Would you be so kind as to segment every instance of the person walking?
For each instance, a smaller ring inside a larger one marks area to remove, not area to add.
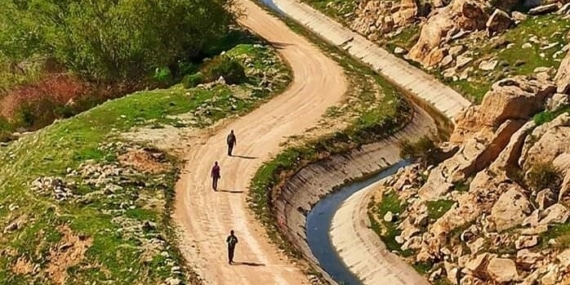
[[[233,262],[235,247],[238,242],[238,240],[236,236],[235,235],[233,230],[231,230],[230,233],[231,234],[227,237],[226,242],[228,246],[228,263],[231,265]]]
[[[211,171],[212,182],[212,186],[215,192],[216,190],[217,192],[217,187],[218,181],[221,177],[220,170],[220,166],[219,166],[217,161],[216,161]]]
[[[237,141],[236,137],[234,133],[234,130],[231,130],[230,134],[228,134],[227,138],[228,152],[228,156],[232,156],[232,152],[235,145],[237,145]]]

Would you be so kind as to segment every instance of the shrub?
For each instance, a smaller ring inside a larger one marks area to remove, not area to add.
[[[555,192],[559,191],[562,181],[562,176],[559,170],[554,166],[552,162],[541,162],[534,165],[529,171],[527,175],[527,184],[531,189],[535,191],[539,191],[543,189],[548,188]]]
[[[199,72],[194,74],[188,75],[185,76],[182,81],[182,84],[184,88],[193,88],[202,83],[203,83],[203,77],[202,73]]]
[[[66,68],[88,79],[100,82],[135,81],[145,78],[156,66],[171,66],[180,60],[197,59],[203,45],[225,35],[239,12],[234,7],[233,0],[190,1],[184,0],[170,0],[167,5],[157,1],[134,0],[130,1],[102,0],[88,1],[35,0],[31,1],[0,1],[0,28],[0,51],[9,58],[15,60],[24,59],[33,55],[39,55],[51,57],[64,64]]]
[[[162,68],[156,68],[154,77],[158,82],[165,83],[170,82],[168,81],[172,80],[172,75],[171,71],[168,67],[164,67]]]
[[[407,140],[400,141],[400,155],[402,158],[415,160],[424,164],[424,166],[433,165],[439,163],[438,158],[440,153],[440,149],[430,137],[424,136],[417,141],[413,143]]]
[[[217,80],[220,76],[223,77],[228,84],[239,84],[245,81],[247,77],[246,76],[244,67],[236,60],[230,57],[222,55],[214,58],[210,61],[203,67],[202,72],[204,76],[204,82],[211,82]]]
[[[533,120],[537,126],[538,126],[551,121],[555,118],[555,114],[551,112],[545,111],[544,111],[537,114],[533,117]]]

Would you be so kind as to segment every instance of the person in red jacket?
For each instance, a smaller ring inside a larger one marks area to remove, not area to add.
[[[217,191],[217,185],[218,181],[221,177],[220,170],[220,166],[219,166],[217,161],[216,161],[211,171],[211,176],[213,181],[212,184],[214,191]]]

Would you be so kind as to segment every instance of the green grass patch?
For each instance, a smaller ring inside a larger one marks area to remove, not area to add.
[[[433,264],[428,262],[416,262],[412,264],[412,265],[416,271],[423,275],[424,275],[428,274],[433,266]]]
[[[455,201],[442,199],[443,200],[432,201],[428,201],[427,204],[428,217],[433,220],[436,220],[443,216],[446,212],[450,210],[451,208],[455,203]]]
[[[383,40],[383,44],[385,48],[387,48],[389,52],[394,52],[395,48],[398,47],[403,48],[407,50],[411,49],[416,42],[418,37],[420,33],[420,27],[416,24],[410,24],[402,29],[402,32],[395,36],[391,38]]]
[[[570,247],[570,224],[567,223],[563,224],[555,224],[550,226],[548,231],[540,235],[541,246],[543,249],[552,248],[566,249],[566,248]],[[555,244],[549,244],[549,240],[555,240]]]
[[[399,252],[402,256],[406,257],[412,254],[411,250],[403,251],[402,252],[401,245],[397,243],[395,239],[402,232],[397,228],[398,224],[398,221],[392,222],[387,222],[383,219],[386,213],[390,212],[395,215],[398,215],[402,213],[406,206],[399,198],[396,192],[390,191],[382,193],[382,198],[379,202],[372,200],[369,206],[368,213],[370,219],[373,224],[373,229],[378,234],[389,250]]]
[[[562,114],[566,113],[570,114],[570,107],[566,106],[557,110],[551,111],[544,111],[537,114],[533,117],[533,120],[537,126],[543,125],[544,124],[550,122]]]
[[[76,234],[93,241],[80,263],[67,269],[69,284],[91,284],[96,283],[125,284],[160,284],[168,277],[172,276],[170,269],[174,264],[182,266],[183,262],[174,244],[170,243],[175,236],[170,225],[170,214],[180,161],[167,155],[167,160],[173,167],[156,174],[133,175],[123,174],[120,180],[121,189],[111,194],[103,194],[103,185],[82,185],[74,192],[84,197],[78,200],[58,202],[51,196],[39,195],[31,190],[29,183],[39,177],[50,176],[65,177],[69,169],[76,169],[88,160],[105,165],[116,164],[118,149],[101,146],[121,141],[120,133],[139,127],[158,125],[180,125],[180,121],[172,116],[203,110],[198,117],[198,127],[209,125],[220,119],[250,111],[287,86],[289,76],[274,84],[272,88],[263,88],[250,84],[262,79],[250,71],[252,67],[245,66],[250,79],[248,83],[233,87],[221,85],[208,89],[199,88],[189,89],[177,86],[167,89],[138,92],[119,99],[107,102],[75,117],[58,122],[10,144],[0,149],[0,225],[5,226],[16,218],[22,218],[26,225],[14,232],[3,234],[0,238],[0,247],[12,251],[12,255],[0,254],[0,284],[48,284],[46,280],[37,279],[39,275],[19,275],[12,271],[12,264],[21,256],[26,256],[43,271],[48,265],[49,248],[57,247],[63,235],[58,227],[66,225]],[[286,66],[272,50],[262,46],[241,46],[235,51],[227,52],[237,58],[251,58],[255,60],[272,60],[271,64],[256,64],[257,68],[287,70]],[[168,237],[161,252],[146,251],[144,241],[153,238],[164,239]],[[236,89],[255,92],[249,97],[237,97],[233,95]],[[136,226],[146,222],[156,223],[156,228],[143,230]],[[152,199],[161,201],[166,207],[151,207]],[[199,284],[198,280],[190,279],[193,284]],[[82,195],[91,194],[89,199]],[[70,180],[82,178],[65,178]]]
[[[468,192],[469,188],[469,184],[464,181],[458,181],[453,184],[453,187],[455,191],[464,192]]]
[[[354,16],[346,18],[351,12],[353,16],[358,5],[358,1],[344,0],[302,0],[307,4],[338,21],[345,24],[349,23],[349,19],[354,19]]]
[[[518,75],[531,75],[537,67],[552,67],[557,68],[565,54],[558,51],[569,42],[566,35],[570,29],[570,19],[565,19],[559,15],[552,15],[531,16],[525,21],[496,38],[484,44],[473,42],[468,38],[462,41],[474,55],[474,61],[465,67],[473,67],[475,71],[469,76],[471,80],[460,80],[456,81],[446,80],[452,87],[476,103],[480,103],[485,93],[489,90],[492,83],[506,77]],[[495,58],[499,63],[494,71],[483,71],[478,69],[479,60]],[[523,48],[523,44],[532,43],[531,48]],[[549,43],[558,43],[558,45],[547,48]],[[507,48],[510,43],[511,47]],[[441,73],[440,69],[437,73]]]

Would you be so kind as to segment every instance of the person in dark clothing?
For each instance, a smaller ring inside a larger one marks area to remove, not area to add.
[[[228,261],[230,265],[233,263],[233,259],[234,255],[235,247],[238,242],[238,240],[236,236],[235,237],[234,232],[232,229],[230,232],[230,235],[227,237],[226,242],[228,246]]]
[[[217,192],[217,185],[218,181],[221,177],[220,170],[220,168],[217,161],[216,161],[211,171],[211,176],[213,180],[212,186],[215,192],[216,190]]]
[[[230,133],[227,137],[228,152],[228,156],[232,156],[232,152],[235,145],[237,145],[237,140],[233,130],[232,129]]]

